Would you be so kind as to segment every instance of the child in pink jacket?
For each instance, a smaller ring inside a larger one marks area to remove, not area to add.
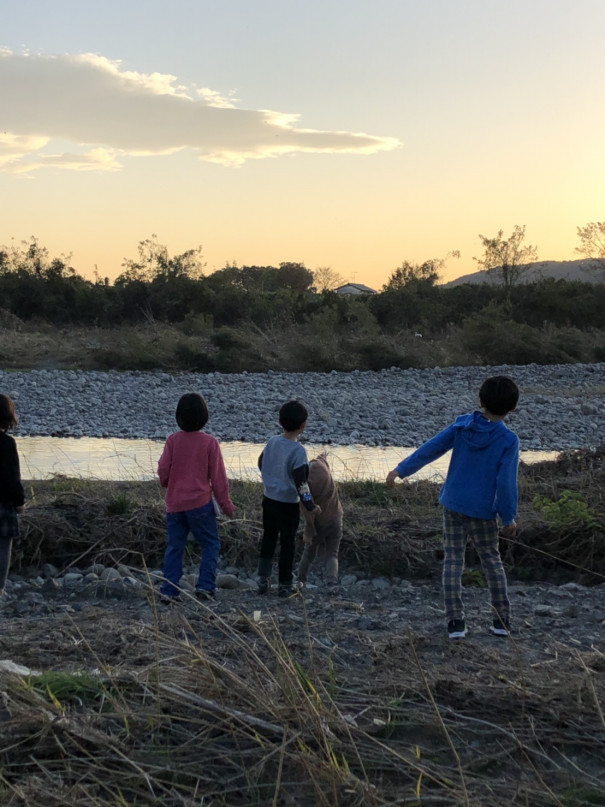
[[[169,435],[158,463],[158,473],[161,485],[166,488],[167,545],[164,560],[164,578],[160,591],[164,598],[171,601],[179,598],[179,585],[183,569],[183,556],[190,531],[203,549],[195,594],[201,599],[214,599],[216,586],[216,570],[220,549],[220,545],[213,496],[224,513],[230,517],[236,510],[229,496],[229,487],[220,446],[216,438],[201,431],[210,417],[205,399],[197,393],[187,393],[180,398],[176,411],[176,420],[181,430]]]

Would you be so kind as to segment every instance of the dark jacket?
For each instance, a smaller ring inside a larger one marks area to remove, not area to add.
[[[24,504],[24,491],[21,483],[19,459],[15,439],[4,432],[0,431],[0,503],[18,508]]]

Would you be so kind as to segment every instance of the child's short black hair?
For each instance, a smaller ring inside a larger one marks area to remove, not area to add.
[[[479,397],[481,405],[492,414],[499,416],[503,416],[516,408],[519,397],[519,389],[513,380],[505,376],[495,376],[487,379],[480,388]]]
[[[6,430],[10,428],[16,428],[18,424],[18,420],[16,415],[14,404],[11,398],[3,394],[0,394],[0,430]]]
[[[284,404],[281,408],[279,414],[279,422],[285,431],[294,431],[300,428],[308,418],[308,412],[305,406],[300,401],[292,400]]]
[[[201,430],[209,420],[209,414],[207,404],[203,396],[198,393],[187,393],[182,396],[178,403],[176,411],[176,420],[179,427],[184,431],[189,432],[193,432]]]

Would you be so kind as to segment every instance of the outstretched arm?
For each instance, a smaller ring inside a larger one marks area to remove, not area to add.
[[[387,475],[386,482],[387,486],[393,486],[397,478],[404,478],[411,475],[426,465],[434,461],[440,457],[453,447],[455,432],[452,424],[420,447],[407,458],[400,463]]]

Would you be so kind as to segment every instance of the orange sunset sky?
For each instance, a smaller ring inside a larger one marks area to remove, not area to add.
[[[138,242],[153,235],[174,254],[202,244],[207,273],[232,262],[261,265],[300,260],[310,269],[328,265],[343,278],[379,288],[403,260],[422,262],[460,249],[461,259],[448,261],[443,280],[474,271],[481,252],[479,237],[526,224],[526,242],[537,246],[540,260],[576,259],[577,226],[605,219],[605,74],[603,67],[604,0],[308,0],[304,4],[280,0],[171,0],[106,0],[103,4],[77,0],[23,0],[4,4],[0,32],[0,244],[7,245],[36,237],[54,256],[67,253],[79,274],[117,277],[124,259],[136,257]]]

